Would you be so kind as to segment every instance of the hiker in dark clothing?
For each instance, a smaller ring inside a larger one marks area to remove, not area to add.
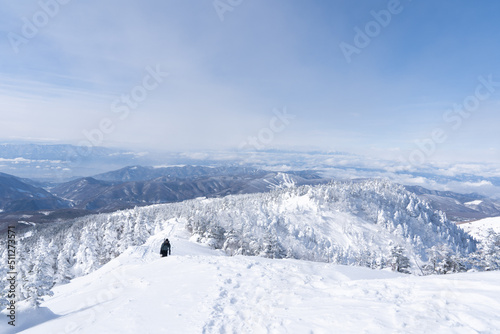
[[[160,253],[162,257],[163,257],[167,256],[171,254],[171,247],[170,243],[168,239],[167,240],[166,238],[161,247]]]

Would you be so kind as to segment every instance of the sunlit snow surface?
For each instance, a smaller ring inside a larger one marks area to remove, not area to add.
[[[487,235],[489,230],[492,230],[497,233],[500,233],[500,217],[491,217],[487,218],[468,223],[458,224],[461,228],[479,240],[483,239]]]
[[[55,287],[53,297],[46,298],[40,310],[18,310],[18,325],[15,330],[4,321],[0,325],[1,333],[148,333],[480,333],[498,333],[500,326],[500,272],[491,272],[419,277],[363,268],[295,260],[275,260],[258,257],[228,256],[190,241],[182,231],[173,231],[169,234],[173,247],[173,255],[167,258],[159,258],[158,252],[164,235],[152,236],[144,246],[133,248],[89,275],[74,279],[71,283]]]

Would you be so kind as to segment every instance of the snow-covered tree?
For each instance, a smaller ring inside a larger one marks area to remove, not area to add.
[[[162,233],[182,226],[200,242],[225,250],[228,254],[257,255],[279,258],[286,257],[307,260],[366,266],[374,268],[394,267],[398,271],[418,271],[407,264],[410,254],[414,263],[426,262],[430,257],[430,272],[435,273],[457,271],[462,258],[476,251],[476,241],[449,221],[442,213],[434,211],[429,205],[402,187],[383,180],[369,180],[357,182],[335,182],[325,185],[294,187],[275,190],[269,193],[227,196],[222,198],[196,199],[178,203],[158,205],[83,217],[61,223],[41,224],[31,227],[19,247],[19,277],[23,277],[19,291],[22,300],[39,294],[32,284],[35,274],[47,287],[93,271],[131,247],[143,244],[151,234]],[[493,241],[474,254],[481,259],[479,267],[492,269],[496,268],[498,262],[494,256],[497,242]],[[426,251],[436,245],[448,246],[444,262],[438,250],[429,255]],[[49,250],[44,253],[45,258],[42,262],[36,251],[43,237]],[[404,249],[391,249],[395,245],[404,245]]]
[[[243,245],[240,236],[239,232],[238,234],[234,229],[231,229],[226,235],[226,237],[224,243],[222,247],[223,250],[230,255],[241,255],[241,249]]]
[[[423,269],[426,274],[444,274],[460,272],[465,270],[465,266],[462,259],[459,255],[455,254],[448,245],[441,244],[429,248],[427,252],[429,257],[428,264],[424,265]]]
[[[45,238],[41,237],[34,252],[34,259],[32,268],[28,272],[25,278],[24,285],[25,288],[29,294],[30,304],[35,307],[38,307],[43,300],[43,296],[50,296],[54,293],[50,290],[54,284],[54,274],[53,259],[51,255],[51,243],[47,242]]]
[[[206,230],[206,231],[203,236],[207,244],[216,249],[220,249],[223,246],[225,238],[225,229],[221,226],[217,224],[213,224],[215,225],[209,225]]]
[[[98,241],[96,237],[96,233],[90,226],[83,229],[81,233],[78,249],[76,255],[75,272],[80,275],[84,275],[91,272],[99,267],[99,260],[100,246]]]
[[[397,272],[406,273],[410,273],[409,269],[410,267],[410,262],[409,258],[405,255],[405,248],[399,245],[395,246],[391,249],[391,257],[390,264],[393,271]]]
[[[282,246],[279,241],[276,235],[271,233],[272,232],[268,232],[265,236],[263,241],[263,245],[261,254],[266,257],[276,259],[280,259],[286,257],[286,251]]]
[[[472,254],[471,257],[472,266],[480,270],[484,270],[488,271],[493,270],[500,270],[500,233],[496,233],[493,229],[488,229],[483,237],[478,249],[477,252]]]
[[[9,271],[8,266],[3,264],[7,264],[8,259],[7,248],[2,241],[0,242],[0,246],[3,251],[0,254],[0,260],[2,264],[0,267],[0,277],[2,278],[0,281],[0,310],[7,306],[9,302],[7,297],[9,293],[8,294],[10,284],[7,279],[7,272]]]

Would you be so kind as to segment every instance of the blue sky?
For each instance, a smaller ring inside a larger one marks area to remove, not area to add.
[[[0,110],[2,117],[0,136],[2,140],[23,140],[74,143],[94,142],[104,146],[124,146],[143,149],[196,150],[250,147],[249,138],[256,138],[261,148],[312,149],[345,151],[419,163],[446,161],[498,162],[500,156],[498,135],[500,84],[490,92],[483,86],[480,91],[490,93],[465,117],[452,113],[444,120],[447,110],[473,96],[481,82],[478,78],[500,83],[499,3],[494,1],[378,1],[220,0],[218,4],[231,9],[218,14],[213,0],[177,1],[69,1],[43,0],[3,3],[0,13]],[[119,99],[138,91],[149,74],[147,69],[169,74],[124,114],[111,106],[125,106]],[[340,46],[343,42],[355,47],[356,27],[365,32],[370,25],[375,28],[368,44],[347,60]],[[274,110],[284,110],[295,117],[286,123],[273,127]],[[375,22],[372,12],[387,14],[388,8],[398,8],[385,26]],[[25,23],[41,25],[33,36],[25,37]],[[436,142],[431,136],[438,128],[447,139]],[[47,4],[52,16],[44,13],[40,3]],[[429,144],[420,147],[414,141]]]

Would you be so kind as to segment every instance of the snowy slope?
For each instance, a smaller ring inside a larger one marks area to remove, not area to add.
[[[487,218],[479,220],[472,222],[460,224],[458,226],[468,233],[472,235],[479,240],[483,239],[486,233],[491,229],[497,233],[500,233],[500,217],[490,217],[492,218]]]
[[[9,329],[5,321],[0,323],[0,332],[29,334],[66,333],[257,333],[493,333],[500,328],[500,272],[474,273],[419,277],[378,270],[288,259],[282,260],[239,256],[229,257],[220,252],[186,240],[189,236],[182,230],[165,230],[149,238],[145,245],[132,248],[95,272],[54,288],[55,296],[47,298],[38,311],[26,309],[18,315],[20,323],[16,330]],[[173,256],[160,259],[157,254],[162,239],[168,233],[173,245]]]
[[[388,182],[372,180],[362,182],[296,187],[275,190],[269,193],[231,196],[207,199],[203,198],[177,203],[144,207],[107,214],[93,215],[71,221],[31,227],[31,231],[18,239],[19,275],[25,278],[19,288],[19,300],[45,295],[55,283],[63,283],[71,279],[91,273],[132,247],[143,245],[151,237],[162,231],[171,236],[172,231],[191,235],[193,240],[224,251],[228,254],[281,258],[363,266],[378,269],[387,268],[419,274],[436,272],[435,262],[443,263],[455,256],[466,256],[476,250],[476,242],[465,232],[448,221],[442,213],[434,211],[429,205],[401,187]],[[428,250],[439,246],[440,258],[432,263],[431,271],[425,266],[430,260]],[[6,247],[0,247],[2,261],[7,261]],[[444,271],[457,271],[457,265]],[[7,283],[0,281],[0,292]]]

